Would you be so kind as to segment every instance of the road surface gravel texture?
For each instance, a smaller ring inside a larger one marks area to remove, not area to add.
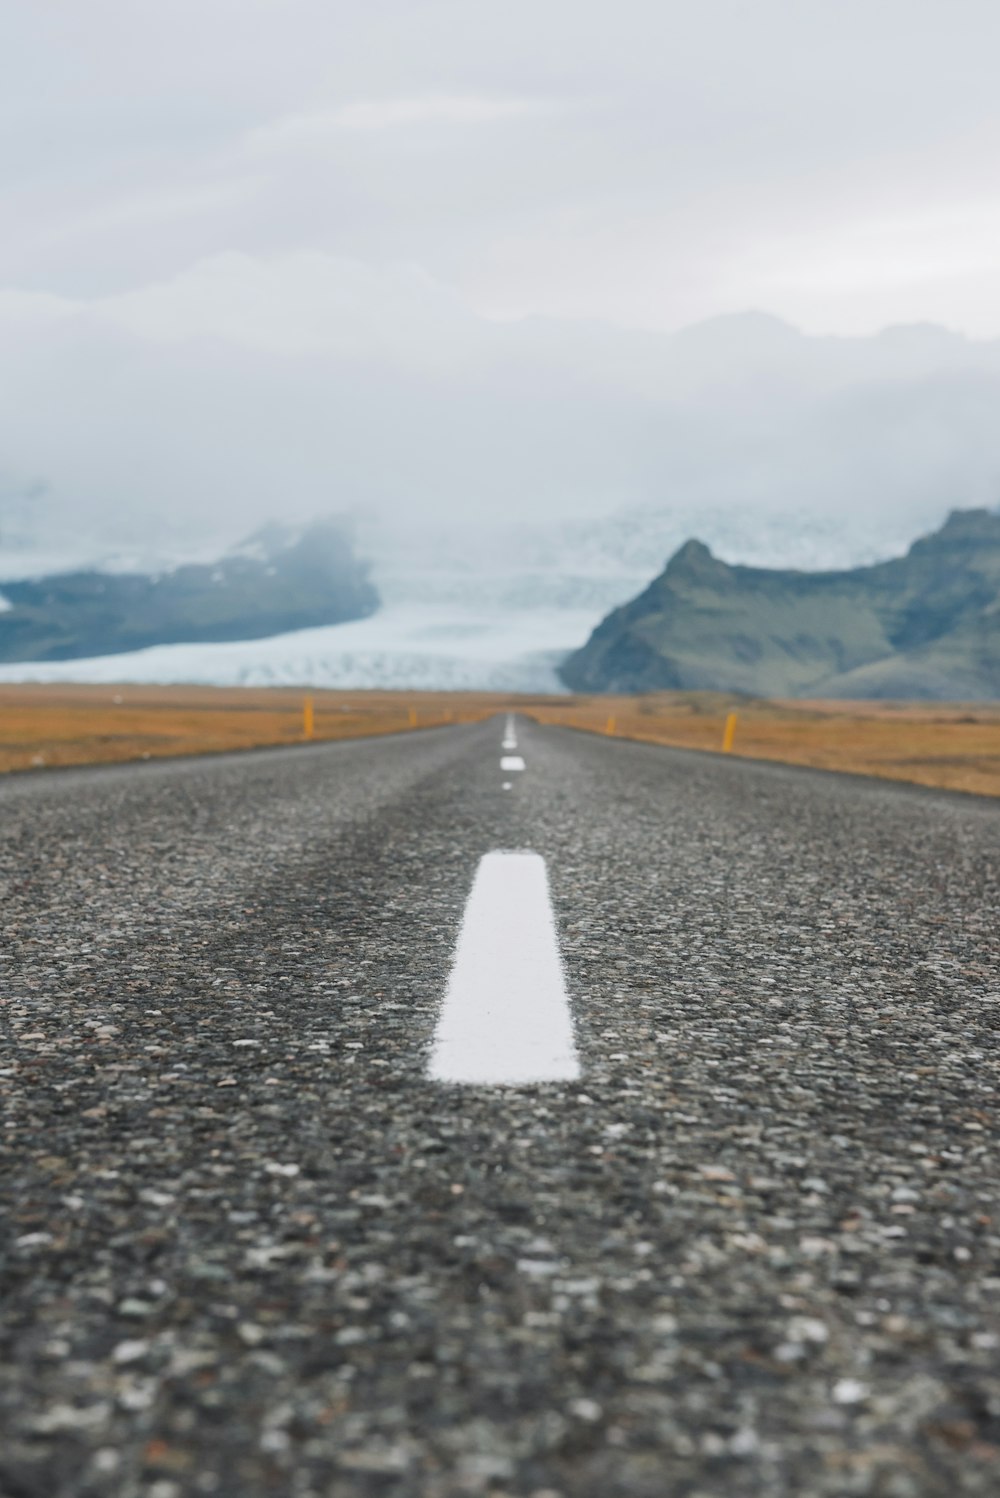
[[[4,1127],[0,1486],[1,1498],[189,1498],[512,1495],[516,1498],[828,1498],[1000,1493],[1000,1181],[996,1152],[1000,803],[866,780],[614,741],[517,721],[526,770],[502,790],[500,720],[389,739],[9,778],[0,785]],[[426,1067],[463,910],[480,856],[496,849],[532,849],[545,857],[582,1068],[580,1080],[514,1088],[433,1084]]]

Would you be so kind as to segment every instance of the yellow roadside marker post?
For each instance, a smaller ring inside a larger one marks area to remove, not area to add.
[[[727,716],[724,731],[722,749],[723,753],[728,753],[732,752],[734,744],[738,716],[736,712],[730,712]]]
[[[313,697],[306,695],[303,700],[303,738],[310,741],[314,735],[314,712]]]
[[[607,735],[614,736],[616,732],[616,719],[614,715],[608,717],[606,728]]]
[[[411,706],[409,710],[409,726],[414,729],[417,725],[417,711],[415,707]]]

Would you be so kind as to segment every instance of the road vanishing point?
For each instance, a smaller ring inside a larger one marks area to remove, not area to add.
[[[0,1491],[1,1498],[368,1498],[851,1498],[1000,1492],[1000,1178],[997,1161],[1000,803],[852,777],[618,741],[501,717],[482,724],[283,750],[9,777],[0,784],[0,1094],[3,1098]]]

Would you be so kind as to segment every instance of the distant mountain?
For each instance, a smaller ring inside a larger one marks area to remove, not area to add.
[[[407,524],[358,520],[356,545],[372,566],[372,579],[381,600],[376,613],[352,621],[244,640],[182,642],[98,656],[0,664],[0,681],[178,682],[445,690],[559,692],[558,666],[608,611],[637,594],[661,562],[696,527],[720,554],[768,566],[825,567],[857,565],[897,554],[913,530],[876,511],[854,526],[793,511],[745,514],[679,505],[673,508],[624,511],[597,521],[435,525],[417,516]],[[121,549],[78,549],[76,561],[65,560],[69,539],[52,527],[45,535],[51,545],[58,535],[64,558],[53,563],[43,553],[16,548],[0,552],[0,596],[18,579],[71,571],[160,574],[219,555],[221,548],[208,545],[201,555],[147,549],[144,561]],[[180,533],[175,542],[191,546],[192,538]]]
[[[58,661],[121,653],[159,644],[257,639],[297,629],[364,618],[378,608],[379,597],[368,576],[368,566],[357,558],[347,528],[330,521],[296,529],[270,525],[215,563],[184,565],[157,573],[115,573],[89,569],[3,582],[0,609],[0,661]]]
[[[559,672],[573,691],[634,692],[661,689],[708,689],[768,696],[966,700],[1000,698],[1000,516],[985,510],[954,511],[940,530],[915,542],[905,557],[849,570],[817,573],[727,565],[699,541],[687,541],[643,594],[607,615],[585,646],[567,658]]]
[[[561,691],[557,668],[609,611],[633,598],[686,537],[698,533],[720,557],[760,566],[816,570],[862,566],[901,554],[919,526],[872,507],[847,525],[842,517],[816,516],[800,510],[715,510],[691,502],[656,508],[633,509],[597,520],[435,525],[418,516],[407,524],[359,519],[356,546],[372,565],[372,579],[381,601],[376,613],[348,622],[241,640],[183,642],[104,655],[0,664],[0,681],[130,681],[450,690]],[[104,549],[78,547],[75,560],[67,559],[70,539],[51,529],[48,551],[0,550],[0,595],[11,590],[14,579],[70,572],[163,574],[218,556],[225,548],[204,543],[202,554],[178,552],[195,539],[180,533],[173,549]],[[52,550],[57,535],[64,551],[61,560]]]

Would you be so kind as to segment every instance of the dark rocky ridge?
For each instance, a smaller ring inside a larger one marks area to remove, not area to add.
[[[700,541],[688,541],[643,594],[605,617],[583,648],[570,655],[561,668],[562,679],[572,690],[610,692],[686,689],[734,691],[764,696],[978,700],[1000,698],[1000,515],[984,510],[954,511],[940,531],[916,541],[905,557],[847,571],[816,573],[728,565],[715,557]]]
[[[333,520],[295,531],[279,526],[266,527],[236,551],[215,563],[185,565],[157,575],[108,573],[88,570],[2,584],[2,594],[11,606],[0,614],[0,662],[73,659],[128,651],[158,644],[256,639],[301,628],[341,622],[367,616],[378,608],[379,597],[368,576],[368,566],[356,557],[347,528]]]

